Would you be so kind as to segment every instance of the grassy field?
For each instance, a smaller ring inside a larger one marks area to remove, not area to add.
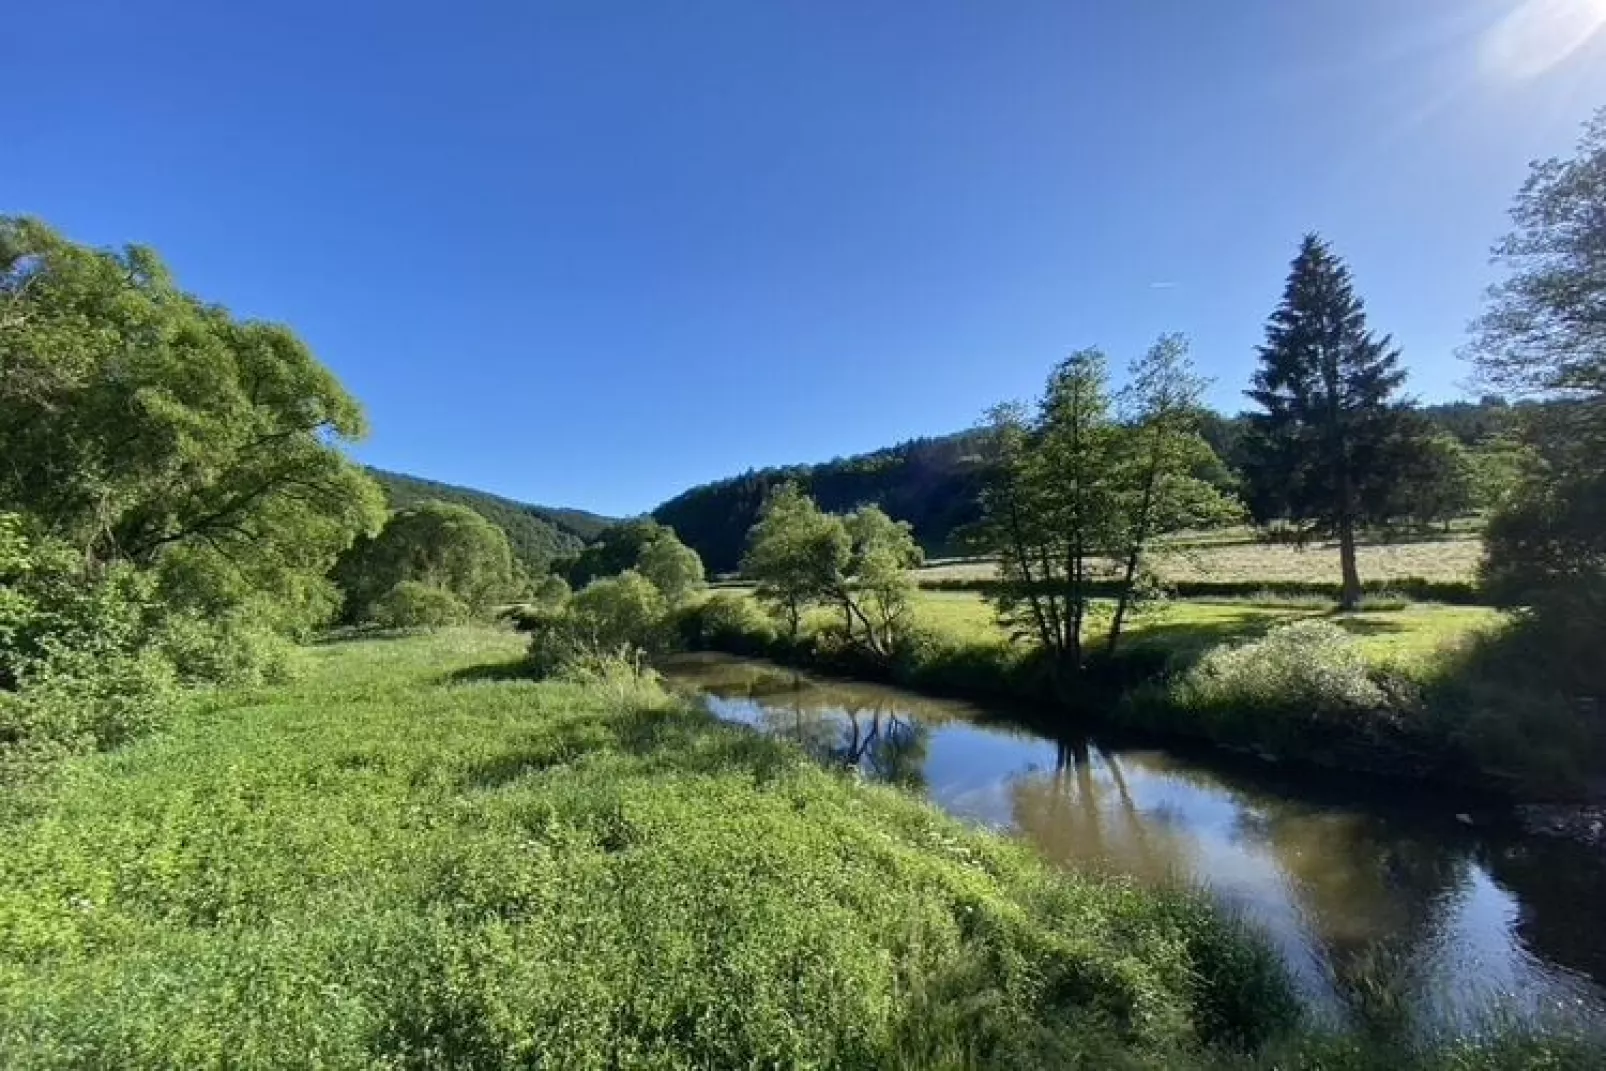
[[[1169,601],[1141,611],[1130,623],[1127,642],[1161,644],[1185,654],[1225,642],[1258,637],[1278,625],[1306,619],[1328,619],[1353,636],[1370,663],[1409,670],[1426,666],[1444,649],[1478,631],[1499,626],[1501,614],[1490,608],[1411,603],[1402,609],[1339,615],[1323,609],[1259,606],[1244,602]],[[991,607],[980,595],[967,592],[922,591],[916,609],[918,623],[938,633],[973,642],[1004,639]],[[1090,641],[1100,642],[1102,633],[1095,628]]]
[[[0,828],[0,1067],[25,1068],[782,1067],[1130,1067],[1238,1064],[1211,1044],[1258,1039],[1292,1013],[1275,961],[1191,897],[1153,894],[1053,873],[1015,844],[967,830],[916,799],[815,768],[789,746],[722,724],[630,677],[579,685],[519,680],[521,640],[506,634],[458,630],[434,636],[338,643],[314,649],[310,673],[295,685],[210,697],[180,717],[174,729],[116,752],[70,762],[38,811]]]
[[[1317,542],[1303,548],[1285,544],[1236,541],[1217,545],[1195,545],[1157,555],[1152,563],[1164,581],[1175,583],[1197,581],[1250,581],[1269,584],[1335,582],[1340,574],[1337,545]],[[1467,582],[1474,578],[1481,551],[1481,541],[1469,534],[1435,540],[1365,545],[1358,548],[1358,565],[1364,580],[1385,582],[1412,579],[1443,582]],[[921,582],[992,579],[996,567],[989,559],[938,561],[919,572]]]

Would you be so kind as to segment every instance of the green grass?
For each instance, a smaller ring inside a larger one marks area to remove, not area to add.
[[[1335,583],[1340,575],[1337,545],[1320,541],[1304,546],[1201,536],[1198,541],[1156,555],[1151,564],[1166,583],[1251,581],[1257,583]],[[1385,583],[1415,579],[1443,583],[1470,582],[1474,577],[1483,546],[1473,534],[1465,533],[1444,538],[1367,544],[1358,547],[1358,563],[1363,579]],[[921,582],[989,580],[995,575],[995,564],[987,558],[937,562],[919,572]]]
[[[813,767],[792,747],[725,725],[630,678],[586,686],[520,680],[521,641],[506,634],[462,630],[424,637],[354,641],[314,648],[309,674],[293,685],[211,696],[179,716],[173,729],[116,752],[69,761],[37,811],[0,829],[0,1065],[9,1068],[726,1067],[1173,1066],[1227,1061],[1211,1044],[1258,1040],[1290,1016],[1288,990],[1268,953],[1186,894],[1161,894],[1053,873],[1020,846],[962,828],[919,800]]]
[[[1145,608],[1129,624],[1126,643],[1161,646],[1187,658],[1219,643],[1254,638],[1281,624],[1316,618],[1330,620],[1350,634],[1370,663],[1412,671],[1428,669],[1445,650],[1480,632],[1499,627],[1503,615],[1490,608],[1419,603],[1392,610],[1337,614],[1327,609],[1263,606],[1244,601],[1177,600]],[[991,607],[981,595],[968,592],[923,591],[918,595],[917,620],[925,627],[960,642],[986,643],[1004,640]],[[1092,644],[1103,642],[1102,625],[1089,635]]]

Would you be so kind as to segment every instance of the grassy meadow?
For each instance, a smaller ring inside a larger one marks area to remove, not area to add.
[[[796,1067],[1123,1067],[1239,1065],[1233,1049],[1261,1042],[1294,1022],[1290,992],[1270,953],[1187,894],[1158,894],[1054,873],[1016,844],[966,829],[915,798],[814,767],[790,746],[726,725],[633,676],[544,684],[522,679],[522,640],[505,633],[455,629],[431,635],[334,643],[312,649],[308,673],[290,685],[204,695],[166,731],[116,751],[70,760],[33,810],[0,826],[0,1065],[9,1068]]]
[[[1302,547],[1286,543],[1262,542],[1231,532],[1172,544],[1154,557],[1151,564],[1164,583],[1218,582],[1248,582],[1268,584],[1329,584],[1340,576],[1338,545],[1317,541]],[[1468,583],[1474,578],[1483,548],[1475,532],[1454,532],[1443,538],[1363,544],[1357,548],[1358,566],[1365,580],[1384,584],[1417,579],[1435,583]],[[917,574],[922,584],[990,580],[995,574],[994,562],[984,559],[936,560]]]
[[[1144,608],[1129,621],[1126,643],[1162,648],[1186,659],[1222,642],[1239,642],[1259,637],[1278,626],[1304,620],[1328,620],[1350,635],[1371,664],[1411,670],[1430,670],[1437,657],[1475,634],[1497,628],[1503,616],[1487,607],[1407,603],[1394,608],[1338,614],[1314,599],[1311,605],[1263,605],[1251,600],[1175,600]],[[916,620],[925,629],[963,643],[999,642],[1008,639],[997,624],[993,609],[980,594],[960,591],[921,591],[917,597]],[[1104,639],[1104,623],[1096,620],[1089,638],[1095,645]]]

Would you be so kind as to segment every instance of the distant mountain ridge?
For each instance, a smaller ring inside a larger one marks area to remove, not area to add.
[[[941,436],[916,439],[875,451],[820,463],[764,468],[691,488],[658,506],[650,516],[675,530],[680,539],[699,553],[713,574],[737,570],[746,537],[770,488],[794,480],[828,511],[841,512],[874,502],[896,519],[909,522],[928,555],[960,553],[961,530],[980,516],[979,494],[984,475],[980,453],[982,432],[972,429]],[[1417,411],[1432,425],[1470,446],[1508,428],[1515,408],[1492,395],[1483,399],[1418,406]],[[1201,431],[1224,465],[1223,475],[1230,476],[1242,463],[1247,417],[1201,412]]]
[[[519,501],[470,488],[370,467],[366,470],[381,485],[391,509],[404,509],[427,500],[446,501],[470,508],[506,531],[516,556],[532,571],[544,572],[553,558],[574,553],[618,520],[577,509],[542,506]]]
[[[897,519],[907,521],[929,555],[953,551],[956,532],[979,517],[979,494],[983,472],[978,450],[980,431],[969,430],[943,436],[915,439],[875,451],[818,464],[765,468],[689,489],[653,510],[652,518],[673,528],[681,540],[698,552],[711,573],[730,572],[738,567],[747,533],[771,487],[789,481],[796,482],[830,512],[846,511],[873,502]]]

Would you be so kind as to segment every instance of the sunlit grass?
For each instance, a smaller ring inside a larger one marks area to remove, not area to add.
[[[1260,635],[1279,624],[1314,618],[1328,619],[1352,635],[1366,658],[1375,665],[1392,665],[1405,669],[1421,667],[1449,647],[1480,631],[1499,627],[1503,615],[1491,608],[1418,603],[1396,610],[1337,614],[1328,609],[1269,607],[1234,601],[1175,600],[1143,608],[1126,628],[1127,643],[1155,643],[1195,648]],[[926,629],[969,642],[993,642],[1005,639],[991,605],[978,593],[922,591],[918,596],[917,619]],[[1106,636],[1108,612],[1095,615],[1088,639],[1095,646]]]
[[[1335,583],[1341,575],[1337,545],[1317,542],[1304,547],[1201,535],[1192,546],[1155,555],[1152,565],[1162,579],[1172,583],[1202,581],[1276,583]],[[1468,582],[1475,576],[1482,542],[1467,535],[1435,540],[1364,545],[1358,548],[1358,565],[1364,580],[1384,582],[1416,579],[1439,582]],[[992,560],[977,559],[937,562],[919,573],[922,582],[991,579],[996,572]]]
[[[1200,1041],[1258,1035],[1287,1017],[1289,993],[1267,952],[1242,940],[1196,900],[1054,874],[1020,846],[966,829],[917,799],[816,768],[791,746],[722,724],[645,683],[587,686],[522,680],[522,640],[506,633],[459,631],[326,645],[311,652],[311,671],[294,685],[214,696],[180,717],[174,729],[117,752],[71,761],[41,813],[0,830],[0,1067],[723,1067],[1174,1066],[1204,1059]]]

